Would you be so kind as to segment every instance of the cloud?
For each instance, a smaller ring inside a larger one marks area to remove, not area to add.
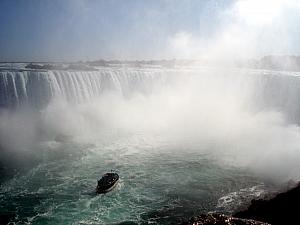
[[[186,58],[192,58],[196,56],[197,56],[198,52],[201,51],[201,47],[200,40],[194,37],[191,33],[183,31],[177,32],[174,36],[169,38],[169,45],[172,56],[173,54],[175,57]]]
[[[273,0],[239,0],[230,7],[219,11],[218,15],[222,21],[216,32],[212,36],[200,35],[195,32],[181,30],[168,38],[168,50],[170,54],[178,58],[205,58],[233,60],[244,58],[258,57],[270,54],[290,54],[300,51],[296,44],[299,40],[295,37],[299,37],[300,33],[296,27],[300,25],[297,19],[300,11],[300,2],[295,1]]]
[[[258,25],[258,26],[272,23],[275,17],[279,15],[281,10],[284,5],[284,1],[280,0],[239,0],[241,1],[237,1],[233,8],[234,13],[235,12],[237,17],[245,22],[252,25]]]

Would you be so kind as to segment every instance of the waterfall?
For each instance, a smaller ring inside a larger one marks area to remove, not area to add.
[[[298,101],[300,94],[300,78],[298,73],[255,70],[219,70],[203,68],[201,69],[185,69],[179,68],[175,69],[157,68],[103,68],[96,71],[80,71],[52,70],[45,71],[31,70],[0,70],[0,108],[16,108],[24,106],[40,109],[46,106],[52,98],[56,98],[65,100],[72,103],[80,103],[89,101],[94,98],[100,96],[107,91],[113,91],[125,97],[129,97],[135,93],[150,94],[158,87],[170,86],[176,77],[184,86],[187,79],[194,79],[198,89],[216,86],[216,91],[230,92],[231,96],[241,95],[245,94],[247,99],[246,104],[254,110],[259,110],[272,109],[284,113],[291,121],[300,123],[300,108]],[[218,83],[222,83],[222,88],[218,89]]]
[[[153,88],[153,85],[163,81],[162,71],[124,70],[105,69],[100,71],[0,71],[0,107],[17,107],[23,105],[30,105],[39,108],[45,106],[53,97],[65,99],[70,102],[80,103],[101,95],[105,90],[113,90],[124,96],[127,96],[136,91],[147,93]]]

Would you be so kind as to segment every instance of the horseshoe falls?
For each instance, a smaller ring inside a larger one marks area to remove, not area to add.
[[[231,213],[267,191],[277,189],[281,183],[299,179],[300,113],[299,99],[300,95],[300,73],[283,71],[177,66],[172,68],[143,66],[139,67],[119,66],[100,67],[92,71],[24,69],[18,63],[11,66],[1,66],[0,73],[0,217],[13,224],[179,224],[194,215],[209,212]],[[109,170],[116,170],[121,177],[117,188],[107,194],[95,195],[95,189],[98,179]]]
[[[127,71],[108,69],[108,70],[88,72],[64,71],[28,71],[14,72],[8,71],[0,72],[0,84],[1,96],[0,105],[4,107],[10,106],[30,105],[39,108],[48,104],[50,100],[56,97],[67,100],[67,101],[77,103],[84,102],[101,95],[103,91],[108,89],[117,91],[126,96],[129,92],[134,90],[143,92],[147,92],[153,82],[161,77],[161,71],[141,71],[137,70]]]

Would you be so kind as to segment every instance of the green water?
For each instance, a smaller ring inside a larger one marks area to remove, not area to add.
[[[243,169],[239,169],[231,165],[219,163],[218,157],[201,150],[199,146],[178,146],[156,137],[150,138],[139,135],[135,135],[128,137],[118,138],[113,140],[81,143],[71,140],[61,142],[49,141],[40,143],[36,148],[27,152],[27,156],[31,161],[29,167],[17,169],[14,175],[3,181],[0,187],[0,213],[16,224],[155,224],[177,224],[196,214],[216,210],[219,198],[231,192],[261,184],[260,180]],[[112,169],[117,170],[120,176],[120,181],[116,189],[106,194],[96,195],[94,191],[97,181],[103,174]]]

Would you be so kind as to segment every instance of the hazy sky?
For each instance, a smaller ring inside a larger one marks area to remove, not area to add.
[[[155,0],[60,0],[0,0],[0,61],[65,61],[103,59],[143,59],[225,57],[256,57],[268,54],[300,54],[300,1],[293,0]]]

